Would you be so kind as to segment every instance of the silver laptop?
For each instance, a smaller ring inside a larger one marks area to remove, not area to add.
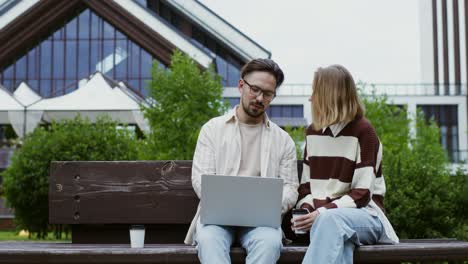
[[[281,224],[281,216],[283,180],[278,178],[232,176],[210,175],[202,175],[201,188],[201,216],[200,220],[202,224],[211,224],[231,226],[238,226],[255,227],[262,226],[278,228]]]

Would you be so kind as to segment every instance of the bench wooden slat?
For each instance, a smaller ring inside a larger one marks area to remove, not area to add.
[[[49,186],[49,222],[53,224],[121,224],[126,223],[133,224],[137,223],[166,224],[186,224],[190,222],[195,214],[199,199],[193,191],[191,180],[191,161],[179,161],[175,162],[153,161],[149,162],[141,161],[107,162],[53,162],[51,166]]]
[[[155,244],[146,245],[144,249],[131,249],[128,244],[110,245],[106,244],[84,245],[79,245],[67,243],[56,243],[0,242],[0,262],[15,263],[129,263],[198,263],[196,248],[192,246],[164,244],[155,245]],[[354,258],[356,263],[393,263],[403,261],[432,261],[448,259],[455,260],[468,260],[468,242],[462,242],[455,245],[451,243],[403,243],[399,245],[385,245],[363,246],[356,249]],[[306,247],[286,246],[283,250],[279,263],[300,263],[306,251]],[[245,250],[236,247],[231,250],[232,263],[243,263],[245,256]]]

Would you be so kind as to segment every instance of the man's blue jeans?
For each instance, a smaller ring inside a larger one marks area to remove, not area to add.
[[[282,247],[282,235],[281,228],[259,227],[254,228],[244,227],[235,227],[211,225],[203,225],[198,221],[195,239],[197,244],[199,261],[204,264],[211,263],[220,264],[231,263],[230,254],[230,248],[235,239],[238,238],[240,243],[247,253],[246,264],[269,264],[276,263],[279,258]]]
[[[366,244],[375,244],[381,237],[384,231],[383,226],[379,218],[370,214],[365,209],[347,208],[339,208],[326,210],[319,214],[312,226],[310,234],[310,245],[302,262],[307,264],[316,263],[320,264],[337,263],[344,264],[353,263],[353,254],[355,246]]]

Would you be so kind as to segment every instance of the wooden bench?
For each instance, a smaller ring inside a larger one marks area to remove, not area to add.
[[[179,244],[146,244],[144,249],[135,249],[129,248],[129,244],[78,244],[64,243],[0,242],[0,263],[21,263],[25,264],[36,263],[107,263],[162,263],[198,263],[196,247]],[[462,242],[437,240],[435,241],[412,241],[393,246],[384,245],[368,246],[363,246],[356,250],[354,258],[355,263],[400,263],[400,261],[423,261],[427,263],[431,261],[453,259],[462,260],[467,258],[467,244]],[[283,250],[279,263],[300,263],[307,247],[301,246],[286,246]],[[245,256],[245,251],[238,247],[234,247],[231,252],[232,263],[243,263]]]
[[[47,259],[57,263],[83,263],[87,262],[108,263],[198,263],[196,249],[192,246],[183,245],[183,240],[198,205],[198,199],[191,186],[191,161],[127,161],[123,162],[55,162],[51,164],[49,184],[49,220],[51,224],[70,224],[72,228],[72,244],[20,244],[25,249],[23,259]],[[468,243],[454,240],[408,240],[396,245],[382,245],[364,246],[357,248],[354,257],[356,263],[394,263],[404,261],[453,260],[468,260]],[[146,228],[145,249],[129,249],[129,228],[130,224],[144,224]],[[279,263],[300,263],[307,246],[294,244],[284,247]],[[234,263],[244,262],[245,252],[240,247],[233,247],[231,255]],[[11,252],[16,247],[0,244],[0,263],[3,259],[5,252]],[[297,170],[302,171],[302,166],[299,161]]]

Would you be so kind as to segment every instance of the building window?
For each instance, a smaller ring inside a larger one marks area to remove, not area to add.
[[[127,82],[136,91],[146,96],[145,83],[151,79],[151,69],[154,58],[147,52],[89,9],[82,12],[26,54],[4,70],[0,71],[1,83],[11,91],[17,88],[21,82],[25,82],[43,97],[53,97],[65,94],[77,89],[79,80],[87,77],[98,70],[112,79]]]
[[[303,105],[271,105],[266,111],[268,116],[274,118],[282,117],[291,118],[303,118],[304,114]]]
[[[426,120],[428,121],[432,118],[437,123],[440,129],[441,139],[441,143],[445,150],[447,151],[449,160],[452,162],[460,162],[459,151],[459,145],[458,138],[459,140],[458,129],[458,105],[423,105],[419,108],[424,112]]]
[[[218,74],[221,76],[222,80],[222,85],[226,87],[237,87],[239,79],[240,79],[240,66],[236,66],[231,63],[230,63],[223,58],[217,55],[216,60],[216,66]]]

